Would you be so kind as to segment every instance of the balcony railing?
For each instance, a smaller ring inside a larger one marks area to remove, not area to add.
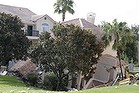
[[[38,38],[39,34],[39,31],[37,30],[27,30],[26,33],[27,31],[27,36],[37,36]]]

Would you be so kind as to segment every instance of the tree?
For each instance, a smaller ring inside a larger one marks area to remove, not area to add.
[[[66,20],[65,19],[65,15],[67,11],[68,12],[72,14],[74,14],[75,11],[73,9],[73,4],[74,4],[73,0],[57,0],[56,4],[55,2],[54,5],[54,9],[55,9],[54,13],[62,14],[62,21]]]
[[[63,26],[61,25],[57,25],[53,30],[55,36],[62,41],[62,43],[64,42],[62,50],[66,56],[66,61],[65,61],[67,65],[68,71],[69,69],[69,74],[71,74],[72,75],[77,73],[78,75],[78,80],[76,89],[77,87],[78,91],[81,87],[80,86],[82,82],[81,81],[81,77],[84,77],[85,81],[89,81],[90,77],[91,79],[91,74],[94,72],[95,68],[93,66],[98,63],[97,62],[103,51],[103,43],[98,41],[97,42],[96,36],[91,33],[93,32],[89,30],[81,29],[80,27],[72,25],[67,25]],[[87,84],[87,83],[88,82],[84,83]]]
[[[103,51],[103,45],[102,43],[97,41],[95,35],[92,34],[91,31],[85,30],[80,28],[73,25],[65,25],[57,24],[52,30],[53,34],[54,32],[54,36],[53,38],[48,35],[48,33],[44,33],[40,41],[40,44],[37,49],[32,52],[33,55],[38,55],[31,58],[35,59],[39,57],[36,56],[40,56],[39,59],[43,65],[49,67],[50,70],[48,71],[51,71],[56,75],[58,80],[57,85],[57,90],[60,90],[63,82],[65,77],[66,76],[64,72],[66,68],[69,72],[69,74],[78,73],[85,77],[86,80],[92,72],[93,71],[94,71],[93,65],[97,63],[97,61],[101,55],[101,54]],[[40,46],[42,51],[39,51],[38,50]],[[36,52],[35,54],[35,51],[38,51],[38,53]],[[78,82],[80,83],[82,82]],[[77,84],[79,85],[81,84]]]
[[[27,50],[29,46],[29,41],[26,37],[24,31],[21,30],[21,27],[22,29],[24,25],[23,24],[20,19],[16,16],[12,16],[11,14],[0,13],[0,60],[1,64],[6,65],[7,65],[8,61],[12,59],[21,59],[26,57],[27,55]]]
[[[39,45],[35,50],[33,50],[31,55],[32,57],[33,62],[39,63],[40,65],[44,65],[43,66],[46,71],[53,72],[56,76],[58,81],[57,82],[57,86],[56,90],[62,90],[63,88],[62,82],[65,82],[64,79],[66,76],[63,71],[64,71],[64,68],[65,70],[67,64],[65,63],[67,62],[66,59],[67,61],[66,56],[66,50],[64,50],[65,46],[63,41],[55,37],[55,39],[50,36],[50,33],[46,32],[42,33],[42,34],[40,38]]]
[[[132,36],[133,42],[130,42],[126,44],[126,49],[124,51],[124,56],[128,57],[127,58],[127,62],[128,60],[130,64],[133,60],[133,62],[135,65],[138,61],[137,57],[138,59],[138,46],[137,48],[138,44],[138,38],[139,26],[137,25],[134,26],[131,26],[131,30],[134,35]]]
[[[103,40],[105,44],[105,46],[109,45],[111,41],[114,41],[113,47],[112,48],[117,51],[117,54],[119,61],[121,72],[122,78],[123,80],[123,74],[121,60],[121,56],[123,52],[126,48],[126,44],[130,42],[132,42],[132,34],[130,28],[128,27],[126,22],[117,22],[117,21],[115,18],[112,23],[104,22],[102,26],[103,30],[105,33],[105,34],[102,39],[103,39]]]

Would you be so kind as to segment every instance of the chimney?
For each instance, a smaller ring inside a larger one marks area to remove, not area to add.
[[[95,18],[96,14],[92,12],[89,12],[87,15],[87,21],[93,24],[94,24],[95,20]]]

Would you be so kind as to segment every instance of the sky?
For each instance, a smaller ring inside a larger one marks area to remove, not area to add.
[[[75,4],[74,5],[75,14],[73,15],[72,15],[68,13],[67,12],[65,21],[77,18],[87,18],[87,14],[90,12],[92,12],[96,14],[95,23],[96,25],[101,24],[102,21],[111,22],[116,18],[119,21],[124,21],[128,23],[130,25],[134,25],[134,24],[138,25],[139,23],[139,0],[73,0]],[[30,9],[30,10],[39,15],[43,15],[46,14],[53,18],[54,20],[58,22],[62,20],[61,15],[57,14],[54,13],[54,8],[53,6],[56,1],[57,0],[0,0],[0,4],[2,4],[14,6],[22,7]]]

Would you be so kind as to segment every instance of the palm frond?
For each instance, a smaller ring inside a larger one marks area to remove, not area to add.
[[[62,19],[64,19],[65,19],[65,15],[67,11],[72,14],[74,14],[75,10],[74,12],[73,5],[74,4],[73,0],[57,0],[56,4],[55,2],[54,5],[54,13],[62,14]],[[64,14],[64,15],[63,16],[63,14]],[[63,21],[64,21],[65,20],[63,20]]]

